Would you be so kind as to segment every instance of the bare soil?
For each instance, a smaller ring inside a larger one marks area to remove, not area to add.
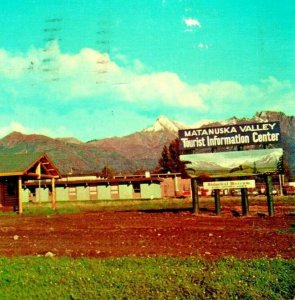
[[[294,227],[294,208],[288,204],[275,205],[275,217],[268,217],[265,206],[254,205],[250,207],[251,216],[243,217],[239,216],[240,207],[234,207],[230,205],[222,205],[222,216],[214,216],[214,206],[201,210],[201,214],[195,215],[187,210],[122,211],[107,211],[87,212],[65,215],[35,216],[0,216],[0,256],[46,255],[49,251],[58,256],[81,257],[98,257],[149,256],[164,255],[184,257],[189,256],[204,257],[208,259],[214,259],[226,256],[234,256],[240,258],[278,257],[289,258],[295,258],[294,235],[291,229],[291,223]]]

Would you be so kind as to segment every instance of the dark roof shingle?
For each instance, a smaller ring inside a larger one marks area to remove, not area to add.
[[[28,153],[26,154],[10,154],[0,155],[0,174],[7,173],[23,173],[29,168],[45,154],[41,153]]]

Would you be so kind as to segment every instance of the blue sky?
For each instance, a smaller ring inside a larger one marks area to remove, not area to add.
[[[281,111],[294,116],[295,108],[295,2],[291,0],[244,0],[240,1],[198,0],[100,0],[95,1],[67,0],[1,0],[0,21],[0,138],[14,130],[26,133],[39,133],[55,137],[73,136],[84,141],[103,137],[120,136],[135,132],[152,125],[157,117],[162,115],[189,125],[205,120],[221,120],[233,117],[252,117],[257,111],[268,110]]]

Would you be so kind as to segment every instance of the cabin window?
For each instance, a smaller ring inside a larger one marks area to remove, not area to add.
[[[95,186],[90,186],[89,188],[90,194],[96,194],[97,192],[97,187]]]
[[[97,198],[97,187],[95,186],[89,186],[89,190],[90,200],[96,200]]]
[[[69,200],[76,200],[77,199],[76,194],[76,187],[69,187]]]
[[[141,191],[140,187],[140,183],[133,183],[133,192],[136,193],[140,193]]]
[[[14,182],[10,181],[8,181],[7,186],[7,192],[9,196],[15,196],[16,194],[16,184]]]
[[[111,188],[111,197],[114,198],[119,198],[119,186],[117,185],[112,185]]]

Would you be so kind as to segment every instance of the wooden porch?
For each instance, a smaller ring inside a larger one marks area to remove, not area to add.
[[[51,198],[52,205],[52,209],[56,209],[56,203],[55,180],[60,177],[58,170],[50,160],[46,154],[30,153],[26,154],[14,154],[0,155],[0,210],[9,211],[17,211],[21,214],[23,212],[22,203],[22,192],[23,182],[32,179],[51,179],[52,199]]]

